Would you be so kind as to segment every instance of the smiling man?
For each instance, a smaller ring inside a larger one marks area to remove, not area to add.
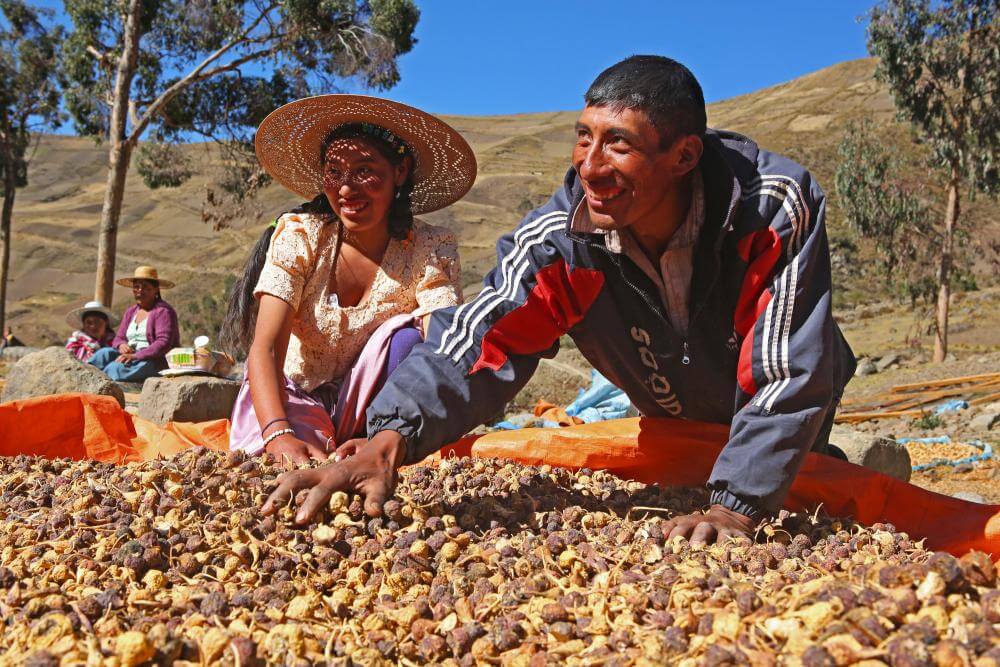
[[[695,77],[682,64],[659,56],[634,56],[602,72],[585,95],[586,106],[578,120],[571,166],[560,189],[498,244],[498,262],[475,301],[434,313],[427,340],[398,368],[369,409],[368,442],[346,461],[286,474],[263,510],[269,513],[298,489],[312,488],[296,517],[303,523],[338,489],[360,490],[374,515],[393,491],[397,466],[419,460],[496,414],[528,382],[541,357],[554,355],[561,335],[568,334],[592,365],[621,388],[644,415],[730,424],[730,440],[717,459],[709,484],[712,504],[708,511],[672,520],[671,533],[703,542],[751,532],[756,522],[778,510],[808,451],[826,452],[835,409],[856,362],[832,318],[830,267],[823,191],[804,168],[735,133],[707,130],[703,94]]]

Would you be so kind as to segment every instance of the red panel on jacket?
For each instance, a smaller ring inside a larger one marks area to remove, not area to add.
[[[522,305],[499,319],[487,332],[483,339],[481,355],[471,369],[470,375],[483,368],[499,370],[511,354],[532,354],[546,350],[562,335],[581,321],[597,297],[604,283],[604,276],[600,271],[580,268],[570,270],[562,258],[536,272],[536,284]]]

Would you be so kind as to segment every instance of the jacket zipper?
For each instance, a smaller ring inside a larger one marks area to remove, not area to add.
[[[713,253],[713,260],[715,264],[713,272],[713,277],[706,294],[711,294],[718,280],[719,268],[719,252],[724,241],[726,233],[731,226],[731,218],[738,204],[739,198],[734,196],[735,193],[731,189],[731,199],[720,235]],[[683,353],[682,364],[686,365],[690,365],[691,361],[687,339],[685,337],[682,341]],[[689,322],[688,331],[691,330],[704,308],[704,303],[701,303]]]
[[[647,293],[628,279],[625,274],[620,263],[620,259],[617,254],[605,247],[595,244],[584,242],[588,246],[594,248],[598,248],[607,254],[618,269],[624,282],[643,298],[643,299],[652,310],[659,315],[666,321],[665,314],[660,307],[651,300]]]

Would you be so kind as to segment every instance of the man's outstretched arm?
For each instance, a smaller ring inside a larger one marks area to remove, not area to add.
[[[555,197],[547,206],[533,213],[515,232],[499,239],[497,266],[488,274],[483,291],[470,303],[434,312],[426,341],[416,347],[407,359],[396,369],[368,410],[368,442],[351,446],[354,456],[316,471],[297,471],[284,476],[275,503],[301,488],[313,488],[317,499],[307,504],[310,511],[296,519],[307,522],[334,490],[348,489],[367,493],[395,486],[395,466],[389,474],[384,462],[415,463],[499,413],[530,379],[541,357],[554,355],[560,337],[581,320],[603,287],[603,275],[595,271],[570,267],[550,238],[566,228],[566,212],[557,206]]]
[[[771,225],[740,240],[740,250],[749,265],[735,318],[736,333],[743,339],[738,370],[738,408],[731,426],[729,442],[718,457],[709,481],[713,506],[706,514],[681,517],[671,523],[672,533],[689,537],[694,541],[710,541],[736,533],[749,534],[758,521],[778,511],[808,451],[815,442],[837,390],[837,348],[839,340],[831,309],[831,275],[825,221],[825,201],[821,189],[805,174],[797,178],[775,177],[760,186],[771,200],[780,202]]]

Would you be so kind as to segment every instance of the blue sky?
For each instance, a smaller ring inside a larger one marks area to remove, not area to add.
[[[421,12],[415,49],[400,59],[401,83],[391,90],[378,94],[440,114],[480,115],[579,109],[587,86],[601,70],[627,56],[638,53],[667,55],[686,64],[700,80],[709,103],[780,83],[836,63],[866,56],[865,21],[858,22],[876,0],[772,0],[766,3],[753,0],[634,0],[416,0]],[[34,0],[61,13],[62,3],[57,0]],[[346,81],[342,92],[367,92]]]
[[[720,100],[782,82],[839,62],[866,56],[865,23],[857,21],[875,2],[871,0],[786,1],[656,0],[598,2],[594,0],[506,0],[498,3],[475,0],[417,0],[421,13],[415,49],[401,58],[402,82],[386,95],[434,113],[465,114],[493,114],[578,109],[587,86],[602,69],[631,54],[642,53],[665,55],[685,63],[701,81],[708,102]]]

